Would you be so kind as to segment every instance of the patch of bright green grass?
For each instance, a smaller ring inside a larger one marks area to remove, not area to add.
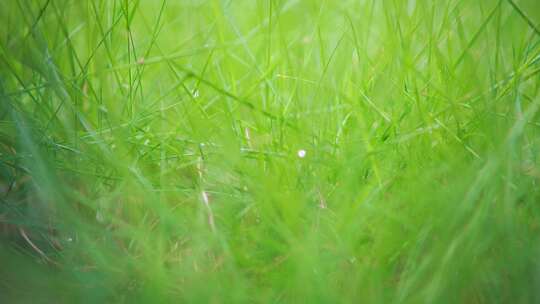
[[[540,6],[536,0],[359,1],[289,0],[239,1],[165,0],[3,0],[0,7],[0,303],[134,303],[352,303],[530,303],[540,301],[540,153]]]

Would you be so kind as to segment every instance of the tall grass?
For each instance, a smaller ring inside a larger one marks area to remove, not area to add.
[[[230,1],[208,0],[3,0],[0,5],[0,303],[160,303],[531,303],[540,301],[540,135],[540,4],[535,0],[358,1],[290,0]]]

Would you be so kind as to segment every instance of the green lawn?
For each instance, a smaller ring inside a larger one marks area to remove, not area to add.
[[[539,303],[540,297],[540,2],[534,0],[0,0],[0,303]]]

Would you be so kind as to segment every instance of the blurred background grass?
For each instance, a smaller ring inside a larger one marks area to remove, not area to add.
[[[0,3],[0,248],[0,300],[5,303],[146,302],[242,303],[351,303],[531,303],[540,301],[540,239],[539,138],[540,6],[536,0],[366,1],[267,0],[263,1],[37,0],[5,0]]]

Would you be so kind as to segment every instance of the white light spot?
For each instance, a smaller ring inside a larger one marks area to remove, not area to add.
[[[96,215],[96,220],[101,223],[105,222],[105,218],[101,211],[99,210],[97,210]]]
[[[206,205],[209,205],[209,199],[208,195],[206,191],[202,191],[201,195],[202,193],[202,197],[203,201]]]
[[[304,158],[306,155],[306,150],[302,149],[298,151],[297,154],[299,158]]]

